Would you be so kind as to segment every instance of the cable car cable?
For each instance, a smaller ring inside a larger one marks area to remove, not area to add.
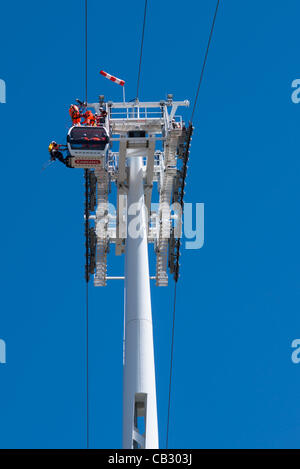
[[[88,9],[87,0],[85,0],[85,101],[87,104],[87,98],[88,78],[88,26],[87,22],[88,16]]]
[[[167,420],[166,441],[166,449],[168,449],[169,437],[170,412],[171,408],[171,402],[172,380],[173,367],[174,359],[173,360],[174,352],[174,344],[175,322],[176,305],[177,283],[178,277],[175,281],[174,297],[173,310],[172,338],[171,343],[171,348],[170,371],[169,387],[168,408]],[[216,21],[220,0],[217,0],[216,8],[215,11],[209,36],[208,42],[202,67],[193,107],[190,122],[190,127],[192,132],[192,123],[198,99],[199,93],[203,78],[207,60],[209,50],[212,38]]]
[[[86,299],[85,297],[86,305],[86,444],[87,450],[89,447],[89,292],[88,288],[89,282],[89,267],[87,262],[85,267],[86,293]],[[85,243],[86,249],[86,257],[88,257],[89,251],[89,220],[88,183],[88,171],[86,168],[84,172],[85,180],[85,235],[86,239]]]
[[[217,0],[217,3],[215,11],[211,28],[208,42],[204,59],[200,75],[200,77],[194,102],[194,103],[191,116],[191,121],[192,123],[193,119],[196,107],[200,89],[202,82],[206,65],[209,50],[214,30],[217,15],[219,6],[220,0]]]
[[[86,446],[89,450],[89,292],[88,288],[89,276],[87,271],[86,274]],[[88,9],[87,0],[85,0],[85,101],[87,105],[88,85]],[[89,223],[88,210],[88,204],[87,181],[87,170],[85,170],[86,191],[85,196],[85,224],[86,246],[87,251],[88,249],[88,227]]]
[[[136,99],[138,99],[139,93],[140,80],[141,70],[142,59],[143,49],[144,39],[145,27],[147,10],[147,6],[148,0],[145,0],[144,13],[143,25],[142,34],[141,44],[140,53],[139,65],[138,74],[137,84]]]
[[[88,450],[89,448],[89,349],[88,345],[89,341],[89,315],[88,286],[88,282],[86,282],[86,397],[87,395],[86,404],[86,411],[87,415],[86,422],[86,444]]]
[[[166,440],[166,449],[168,449],[169,431],[170,414],[171,398],[172,380],[173,362],[174,342],[175,322],[176,302],[177,284],[177,280],[175,281],[174,296],[173,311],[172,332],[171,349],[170,370],[169,386],[168,407],[167,423]]]

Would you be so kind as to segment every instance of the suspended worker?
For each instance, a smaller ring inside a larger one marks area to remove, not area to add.
[[[84,114],[83,117],[86,119],[83,122],[84,125],[90,126],[94,126],[95,124],[95,117],[93,113],[91,111],[87,110]]]
[[[62,147],[62,149],[66,149],[66,145],[62,145],[58,144],[54,141],[52,141],[49,145],[48,150],[50,154],[50,159],[51,161],[55,161],[57,159],[64,164],[66,164],[66,160],[60,150]]]
[[[69,113],[71,117],[74,126],[75,125],[80,125],[80,121],[82,116],[77,105],[71,104],[71,105],[69,109]]]

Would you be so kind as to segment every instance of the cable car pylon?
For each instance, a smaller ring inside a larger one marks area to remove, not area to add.
[[[67,157],[61,160],[67,167],[84,169],[85,183],[85,218],[86,258],[85,277],[88,282],[93,274],[95,286],[106,286],[107,281],[123,277],[107,276],[107,259],[111,244],[115,244],[115,256],[125,256],[124,303],[123,410],[123,447],[128,449],[147,448],[159,448],[152,318],[150,284],[148,244],[153,244],[156,257],[156,286],[168,286],[168,271],[177,283],[179,273],[179,255],[181,231],[183,198],[189,150],[193,128],[191,123],[187,128],[177,111],[178,107],[189,107],[189,101],[173,101],[173,95],[168,95],[167,99],[156,102],[141,102],[137,99],[133,102],[106,102],[102,94],[97,103],[80,103],[82,112],[92,108],[95,118],[95,125],[77,123],[71,127],[67,135]],[[111,186],[115,184],[116,210],[109,210],[113,205]],[[159,204],[152,204],[154,187],[158,190]]]

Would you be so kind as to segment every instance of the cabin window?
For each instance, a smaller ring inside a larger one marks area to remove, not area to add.
[[[71,149],[78,150],[88,150],[103,151],[109,140],[106,129],[102,127],[85,127],[77,126],[72,129],[68,138],[68,142],[70,143]]]

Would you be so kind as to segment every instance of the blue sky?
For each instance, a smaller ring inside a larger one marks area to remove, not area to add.
[[[300,366],[291,362],[291,341],[300,337],[299,241],[300,237],[299,208],[299,128],[300,106],[291,102],[291,82],[300,76],[298,55],[300,6],[297,0],[281,2],[228,0],[221,3],[195,119],[186,202],[205,202],[205,244],[201,250],[182,252],[182,274],[178,286],[173,391],[169,448],[299,448],[300,417],[299,404]],[[68,105],[84,94],[84,33],[83,0],[42,2],[6,2],[2,9],[0,78],[7,82],[7,104],[0,104],[2,172],[0,191],[2,220],[1,241],[1,296],[0,337],[7,343],[7,365],[0,365],[0,448],[85,448],[85,307],[83,215],[83,173],[69,170],[58,164],[41,173],[41,167],[48,158],[47,147],[50,140],[64,141],[69,124]],[[193,100],[215,5],[212,0],[182,2],[150,0],[146,26],[140,100],[161,100],[170,92],[177,99]],[[90,443],[95,448],[121,447],[123,284],[116,282],[103,289],[90,287]],[[135,96],[143,4],[138,0],[106,2],[89,0],[89,100],[96,100],[100,93],[112,100],[121,99],[121,88],[100,77],[99,70],[104,69],[126,80],[126,92],[129,99]],[[165,289],[152,287],[160,444],[164,448],[166,427],[173,285]],[[123,273],[123,260],[110,255],[110,274],[117,275]],[[184,118],[188,121],[189,111],[183,111]]]

